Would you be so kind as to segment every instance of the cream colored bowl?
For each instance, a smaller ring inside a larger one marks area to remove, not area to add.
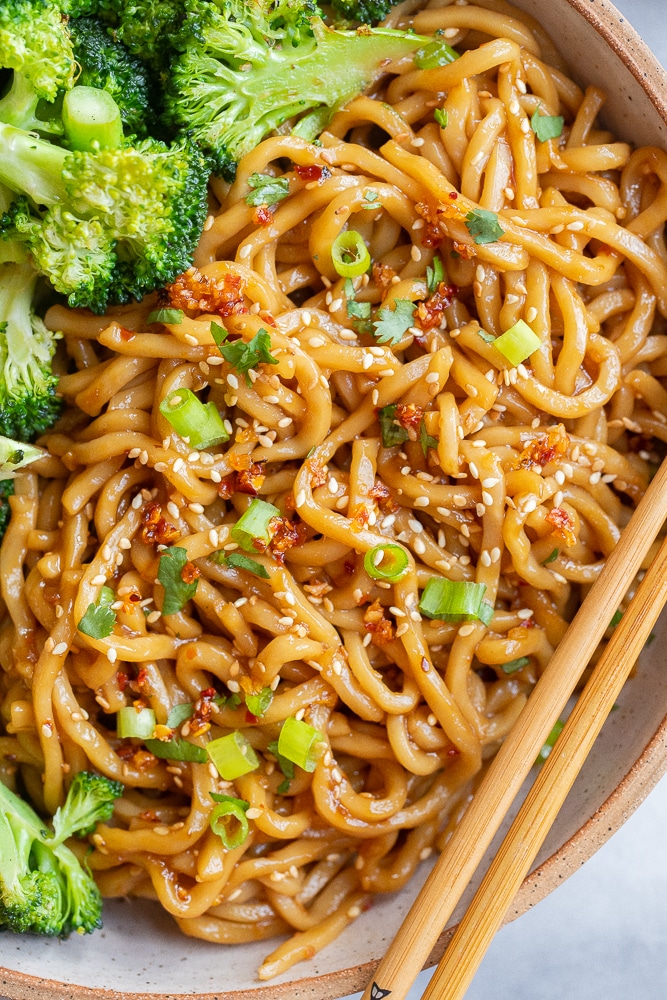
[[[419,886],[415,885],[393,897],[380,898],[327,950],[266,985],[259,985],[255,971],[268,948],[262,943],[226,949],[182,936],[157,906],[138,901],[105,903],[105,928],[90,938],[64,941],[0,934],[0,994],[16,1000],[166,1000],[184,996],[207,1000],[306,1000],[330,1000],[365,987],[374,966],[391,941]],[[545,896],[581,865],[628,818],[667,768],[667,675],[664,670],[663,641],[656,641],[644,653],[636,677],[627,685],[541,854],[538,869],[526,881],[512,909],[512,918]],[[623,16],[607,0],[512,0],[541,21],[565,55],[580,83],[597,83],[609,93],[604,115],[607,124],[620,136],[639,144],[667,145],[667,85],[664,72]],[[444,934],[431,959],[435,962],[447,939]],[[666,621],[661,630],[667,639]]]

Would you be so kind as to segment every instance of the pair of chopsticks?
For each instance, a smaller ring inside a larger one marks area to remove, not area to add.
[[[667,510],[667,463],[665,459],[536,686],[520,716],[498,752],[444,851],[438,860],[363,995],[363,1000],[403,1000],[454,910],[573,691],[628,588],[642,564],[662,526]],[[667,599],[667,538],[660,548],[596,666],[453,937],[426,991],[422,1000],[459,1000],[463,997],[493,937],[552,824]]]

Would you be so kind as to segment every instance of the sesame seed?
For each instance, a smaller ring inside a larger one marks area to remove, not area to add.
[[[109,647],[106,654],[107,658],[110,663],[115,663],[117,659],[117,650],[113,647]]]
[[[493,477],[489,477],[482,480],[482,487],[490,489],[497,485],[501,481],[497,478]]]
[[[519,114],[520,110],[520,104],[516,98],[512,98],[509,103],[508,108],[511,114],[515,115]]]
[[[580,231],[584,229],[584,221],[574,221],[567,224],[566,229],[570,231]]]
[[[348,329],[344,329],[339,332],[339,336],[341,340],[348,341],[353,341],[357,340],[357,334],[352,330]]]
[[[358,905],[354,905],[349,908],[346,912],[347,917],[351,919],[357,918],[361,913],[361,909]]]
[[[413,261],[417,262],[421,260],[422,256],[421,250],[417,246],[413,244],[411,248],[411,257]]]
[[[67,653],[68,649],[68,645],[65,641],[61,641],[55,645],[52,651],[54,656],[61,656]]]
[[[459,29],[453,27],[449,27],[444,30],[443,34],[445,38],[451,39],[457,36]]]
[[[389,368],[387,369],[380,370],[378,374],[382,377],[393,377],[395,373],[393,369]]]
[[[372,635],[373,634],[369,633],[365,635],[363,641],[362,639],[362,644],[365,648],[369,645],[372,640]]]
[[[527,620],[533,616],[533,610],[529,608],[522,608],[517,613],[517,617],[522,620]]]
[[[362,366],[363,370],[368,370],[372,366],[374,361],[373,356],[369,353],[364,353],[362,361]]]
[[[439,374],[436,372],[429,372],[425,377],[425,382],[430,384],[434,384],[439,382],[440,378]]]
[[[298,507],[303,506],[306,502],[306,494],[304,490],[300,490],[296,495],[295,500],[295,506]]]
[[[398,627],[396,631],[396,637],[399,638],[401,637],[409,631],[409,624],[406,622],[402,622]]]
[[[554,496],[553,500],[556,507],[560,507],[563,501],[564,497],[563,492],[559,490]]]
[[[53,734],[52,729],[52,724],[44,722],[41,727],[42,735],[46,738],[51,738]]]
[[[227,682],[228,689],[234,693],[240,693],[240,686],[238,682],[230,678]]]
[[[420,537],[414,538],[413,546],[416,553],[420,555],[424,555],[426,551],[426,546]]]
[[[238,251],[238,257],[242,260],[248,258],[252,253],[252,246],[249,244],[245,244],[240,247]]]
[[[327,342],[321,337],[310,337],[308,341],[309,346],[313,348],[318,348],[323,346]]]
[[[466,637],[472,634],[475,630],[475,625],[472,623],[468,623],[463,625],[459,628],[459,636]]]
[[[486,491],[482,491],[482,501],[486,507],[493,506],[493,498],[491,494]]]
[[[428,496],[422,495],[415,498],[414,503],[415,506],[424,508],[429,506],[430,500]]]
[[[91,583],[94,586],[102,586],[106,584],[106,576],[103,574],[98,574],[92,578]]]
[[[487,549],[483,549],[480,554],[480,560],[485,567],[491,567],[491,558]]]
[[[523,118],[520,124],[520,128],[523,134],[527,135],[530,131],[531,126],[527,118]]]
[[[493,547],[490,552],[491,562],[495,563],[499,561],[501,556],[501,551],[499,547]]]
[[[172,469],[174,473],[178,473],[185,469],[185,463],[182,458],[178,457],[173,463]]]

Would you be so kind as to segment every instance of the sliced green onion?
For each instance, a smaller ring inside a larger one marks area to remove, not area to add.
[[[364,568],[369,576],[374,579],[385,580],[395,583],[399,581],[407,572],[409,565],[409,558],[407,552],[399,545],[391,543],[377,545],[368,551],[364,558]]]
[[[545,566],[553,562],[558,558],[559,554],[559,550],[556,546],[551,552],[547,557],[547,558],[542,561],[542,565]]]
[[[278,754],[297,765],[307,772],[313,772],[321,754],[319,746],[323,741],[323,735],[307,723],[289,716],[285,721],[281,729],[278,742]]]
[[[228,851],[240,846],[244,843],[249,833],[249,826],[246,814],[250,804],[245,800],[211,792],[211,797],[217,804],[213,810],[209,819],[210,829],[221,839],[224,846]]]
[[[247,552],[255,552],[269,544],[273,533],[270,524],[271,520],[280,515],[280,510],[271,504],[255,498],[231,530],[231,539]],[[263,543],[259,546],[254,545],[255,541]]]
[[[152,737],[156,723],[155,711],[145,707],[138,709],[132,706],[127,706],[120,709],[117,713],[117,737],[122,738],[133,738],[144,739]]]
[[[117,149],[121,146],[123,139],[122,121],[120,109],[109,92],[105,90],[82,85],[75,87],[63,95],[62,118],[68,145],[73,151],[90,152],[103,148]]]
[[[188,439],[191,446],[195,448],[207,448],[229,440],[229,435],[222,418],[213,401],[203,404],[190,389],[182,388],[170,391],[160,404],[160,412],[180,436]]]
[[[541,343],[540,339],[525,321],[519,319],[510,329],[495,339],[494,345],[500,352],[513,366],[517,366],[524,361],[540,347]]]
[[[149,324],[161,323],[166,324],[178,325],[182,323],[185,315],[183,310],[172,308],[160,308],[149,313],[146,322]]]
[[[414,62],[418,69],[426,70],[438,68],[450,64],[460,57],[454,49],[441,39],[437,39],[421,48],[414,54]]]
[[[524,668],[530,664],[530,659],[527,657],[522,657],[509,661],[501,665],[501,668],[505,674],[509,675]]]
[[[105,586],[103,586],[100,591],[97,604],[101,606],[108,606],[116,602],[116,595],[112,588]]]
[[[145,739],[145,748],[158,758],[185,762],[206,763],[209,759],[205,748],[183,739],[177,737],[165,741],[158,739]]]
[[[611,619],[609,627],[613,628],[617,626],[621,621],[624,613],[620,610],[616,610],[614,614]]]
[[[252,715],[259,718],[265,714],[269,707],[273,699],[273,690],[269,687],[263,687],[260,692],[252,694],[245,695],[245,703],[248,710]]]
[[[259,761],[251,745],[241,732],[236,730],[231,733],[210,742],[206,748],[209,757],[223,779],[230,781],[259,768]]]
[[[332,261],[334,267],[339,276],[352,278],[359,276],[368,271],[371,260],[370,253],[362,237],[357,231],[351,230],[341,231],[335,239],[331,249]]]
[[[485,584],[468,581],[454,581],[439,577],[433,577],[428,580],[419,603],[419,609],[426,617],[449,622],[459,622],[480,620],[488,624],[493,614],[493,608],[482,600],[487,589]]]
[[[565,724],[563,720],[558,720],[547,738],[536,759],[535,764],[538,765],[542,764],[550,754]]]

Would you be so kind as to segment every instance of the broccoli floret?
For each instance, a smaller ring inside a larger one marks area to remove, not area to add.
[[[14,481],[11,479],[0,479],[0,541],[4,535],[9,521],[11,511],[9,503],[9,498],[14,492]]]
[[[73,852],[62,840],[74,830],[70,822],[54,833],[50,832],[40,818],[29,805],[0,782],[0,927],[14,932],[66,936],[73,931],[89,933],[101,926],[102,897],[89,871],[84,869]],[[108,816],[108,802],[122,793],[122,785],[100,778],[101,783],[94,783],[91,794],[99,797],[101,813]],[[86,805],[80,817],[87,829],[96,809]],[[78,814],[76,805],[70,810],[70,793],[63,809],[63,815],[75,820]],[[78,781],[79,795],[81,786],[86,786],[87,778]]]
[[[233,179],[238,160],[272,131],[289,119],[315,108],[337,109],[367,87],[384,72],[388,60],[410,55],[428,40],[412,33],[367,28],[362,31],[339,31],[327,27],[319,16],[312,15],[312,5],[292,0],[260,0],[248,5],[237,0],[221,0],[220,5],[203,4],[209,12],[202,28],[203,41],[192,40],[185,51],[174,57],[165,90],[165,118],[173,126],[188,130],[211,158],[216,170],[229,180]]]
[[[73,84],[76,67],[66,22],[61,13],[60,5],[47,0],[4,0],[0,6],[0,67],[14,70],[23,74],[34,87],[38,96],[54,102],[59,90],[68,90]]]
[[[0,219],[0,236],[25,245],[37,269],[49,278],[55,289],[68,297],[69,304],[103,312],[109,302],[123,303],[170,283],[189,266],[206,217],[209,164],[195,146],[185,139],[171,146],[149,138],[134,145],[91,152],[71,152],[0,122],[0,146],[4,151],[0,163],[0,182],[20,196]]]
[[[194,39],[202,41],[202,25],[215,12],[214,4],[197,0],[69,0],[75,18],[90,13],[111,26],[113,36],[122,42],[129,52],[145,61],[156,71],[166,71],[172,51],[182,49]]]
[[[72,835],[85,836],[93,832],[98,822],[103,822],[109,819],[113,812],[115,799],[122,795],[123,787],[121,783],[91,772],[79,772],[75,776],[70,786],[65,805],[57,810],[53,818],[54,835],[57,841],[63,841]]]
[[[0,434],[22,441],[29,441],[50,427],[60,413],[61,401],[55,394],[58,379],[51,373],[51,360],[55,350],[57,335],[47,329],[43,322],[33,311],[33,302],[38,275],[30,264],[4,263],[0,265]]]
[[[0,100],[0,121],[10,124],[28,131],[59,135],[64,132],[57,105],[48,102],[41,98],[28,78],[22,73],[16,71],[11,74],[10,86]]]
[[[130,54],[123,44],[112,37],[105,26],[95,18],[86,17],[69,22],[76,60],[82,69],[76,83],[104,90],[111,94],[120,109],[124,134],[144,138],[155,131],[156,119],[153,109],[156,99],[154,92],[154,78],[140,59]],[[0,105],[0,120],[8,120],[3,118]]]
[[[341,15],[347,21],[354,21],[364,24],[376,24],[384,20],[399,0],[330,0],[333,9]]]

